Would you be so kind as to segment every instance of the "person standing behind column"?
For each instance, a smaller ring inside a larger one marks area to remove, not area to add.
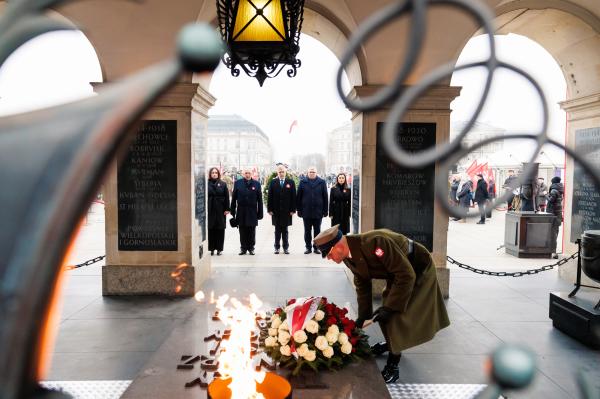
[[[321,178],[317,176],[317,171],[315,167],[308,168],[308,178],[300,182],[297,194],[297,208],[298,216],[303,218],[304,226],[304,236],[306,249],[304,253],[309,254],[313,246],[312,239],[320,233],[322,218],[328,216],[328,200],[326,182]],[[314,244],[314,253],[320,254],[318,247]]]
[[[552,225],[551,232],[551,246],[554,260],[555,259],[559,258],[556,252],[558,231],[563,219],[563,214],[562,210],[563,204],[564,187],[560,177],[555,176],[551,179],[551,183],[546,210],[549,213],[553,214],[555,218]]]
[[[464,209],[463,210],[465,214],[465,218],[462,218],[463,222],[466,222],[466,215],[468,214],[469,208],[471,204],[471,198],[472,182],[467,175],[463,175],[460,183],[458,188],[457,197],[459,202],[459,206]],[[461,220],[460,216],[452,219],[453,220],[457,221]]]
[[[544,177],[539,177],[538,180],[538,192],[536,204],[537,206],[537,210],[543,212],[547,211],[546,210],[547,198],[548,192],[548,188],[544,181]]]
[[[208,213],[207,217],[208,239],[208,246],[212,256],[216,250],[219,257],[223,250],[224,238],[226,223],[226,215],[229,214],[230,208],[229,190],[225,182],[220,179],[220,172],[218,168],[214,167],[209,170],[208,193]]]
[[[272,179],[268,191],[267,209],[272,218],[272,223],[275,228],[274,254],[279,254],[280,248],[280,241],[282,241],[283,250],[285,254],[289,254],[288,226],[292,225],[292,217],[296,210],[296,189],[294,181],[290,178],[286,178],[286,167],[283,165],[278,165],[277,170],[277,176]]]
[[[234,187],[231,204],[231,214],[234,217],[239,228],[241,249],[239,255],[244,255],[248,252],[250,255],[254,255],[256,230],[257,222],[263,218],[263,203],[260,183],[252,178],[252,171],[247,168],[243,170],[243,178],[236,181]]]
[[[486,206],[486,215],[487,219],[492,217],[493,204],[495,200],[496,196],[496,191],[495,184],[493,176],[491,176],[488,181],[488,200]]]
[[[486,217],[485,212],[485,206],[487,202],[488,198],[488,187],[482,174],[477,174],[478,179],[476,188],[475,192],[474,201],[477,203],[480,215],[480,221],[476,224],[485,224]]]
[[[515,174],[514,170],[508,170],[509,175],[505,181],[502,188],[506,190],[512,192],[507,199],[507,211],[513,211],[512,206],[513,199],[516,194],[517,184],[517,177]]]
[[[342,232],[345,235],[349,233],[350,219],[350,213],[351,191],[348,187],[345,173],[339,173],[336,178],[336,183],[331,188],[329,198],[329,215],[331,219],[331,226],[339,225],[339,228]]]

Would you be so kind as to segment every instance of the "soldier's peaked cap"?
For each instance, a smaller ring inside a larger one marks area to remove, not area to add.
[[[314,238],[314,244],[318,247],[321,252],[323,259],[327,256],[332,247],[336,245],[340,241],[342,237],[342,233],[339,229],[339,224],[332,227],[323,231],[318,235]]]

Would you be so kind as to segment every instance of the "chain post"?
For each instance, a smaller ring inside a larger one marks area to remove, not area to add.
[[[449,263],[457,265],[458,267],[466,270],[471,271],[477,274],[499,277],[521,277],[525,275],[532,275],[537,274],[544,271],[551,270],[555,267],[559,267],[565,264],[569,261],[578,258],[578,251],[567,257],[559,260],[553,264],[543,266],[539,268],[535,269],[530,269],[525,271],[511,272],[498,272],[480,269],[464,264],[449,256],[447,256],[447,260]]]

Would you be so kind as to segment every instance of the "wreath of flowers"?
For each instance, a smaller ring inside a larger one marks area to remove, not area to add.
[[[304,367],[316,371],[324,369],[331,370],[340,369],[351,363],[371,356],[367,335],[360,328],[356,327],[355,321],[347,317],[348,310],[337,306],[333,303],[328,303],[327,298],[322,297],[312,318],[304,321],[303,326],[292,334],[289,319],[291,315],[289,310],[296,303],[296,299],[289,299],[285,308],[280,307],[275,310],[268,325],[268,336],[264,342],[264,351],[282,367],[292,369],[292,375],[297,375]]]

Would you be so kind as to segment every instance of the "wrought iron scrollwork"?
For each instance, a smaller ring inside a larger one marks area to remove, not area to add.
[[[550,138],[547,133],[549,116],[546,98],[542,89],[532,76],[520,68],[502,61],[497,57],[494,34],[492,23],[494,16],[490,10],[480,2],[471,0],[404,0],[394,3],[371,15],[355,32],[350,38],[348,47],[341,58],[341,65],[338,71],[336,84],[339,95],[349,109],[365,112],[375,110],[391,103],[391,109],[385,124],[383,135],[383,146],[392,160],[402,167],[419,169],[437,162],[442,170],[448,170],[459,160],[471,152],[496,141],[505,140],[531,140],[535,147],[530,160],[523,169],[523,173],[518,177],[516,184],[519,185],[531,179],[535,169],[532,163],[543,146],[550,145],[560,148],[584,169],[598,187],[600,187],[600,171],[588,161],[573,150]],[[402,149],[397,142],[398,121],[402,120],[409,107],[424,93],[436,84],[451,77],[454,72],[479,67],[486,68],[487,74],[480,99],[468,122],[457,136],[451,141],[417,153],[410,153]],[[421,51],[427,26],[426,15],[427,8],[439,5],[453,6],[469,14],[481,27],[484,33],[488,37],[489,55],[487,59],[458,66],[450,63],[438,67],[412,86],[404,86],[406,79],[413,69]],[[506,69],[520,75],[530,82],[539,96],[542,106],[542,125],[538,132],[512,134],[505,136],[492,137],[468,146],[461,142],[473,127],[487,100],[494,75],[498,69]],[[343,71],[349,64],[357,50],[380,29],[410,12],[409,33],[407,37],[407,51],[402,65],[393,81],[368,98],[351,98],[344,93],[342,86]],[[447,195],[447,176],[443,173],[436,173],[435,192],[439,203],[446,212],[455,217],[480,217],[474,214],[468,215],[463,209],[451,207],[446,199]],[[510,198],[511,192],[506,192],[495,200],[491,206],[496,207]]]

